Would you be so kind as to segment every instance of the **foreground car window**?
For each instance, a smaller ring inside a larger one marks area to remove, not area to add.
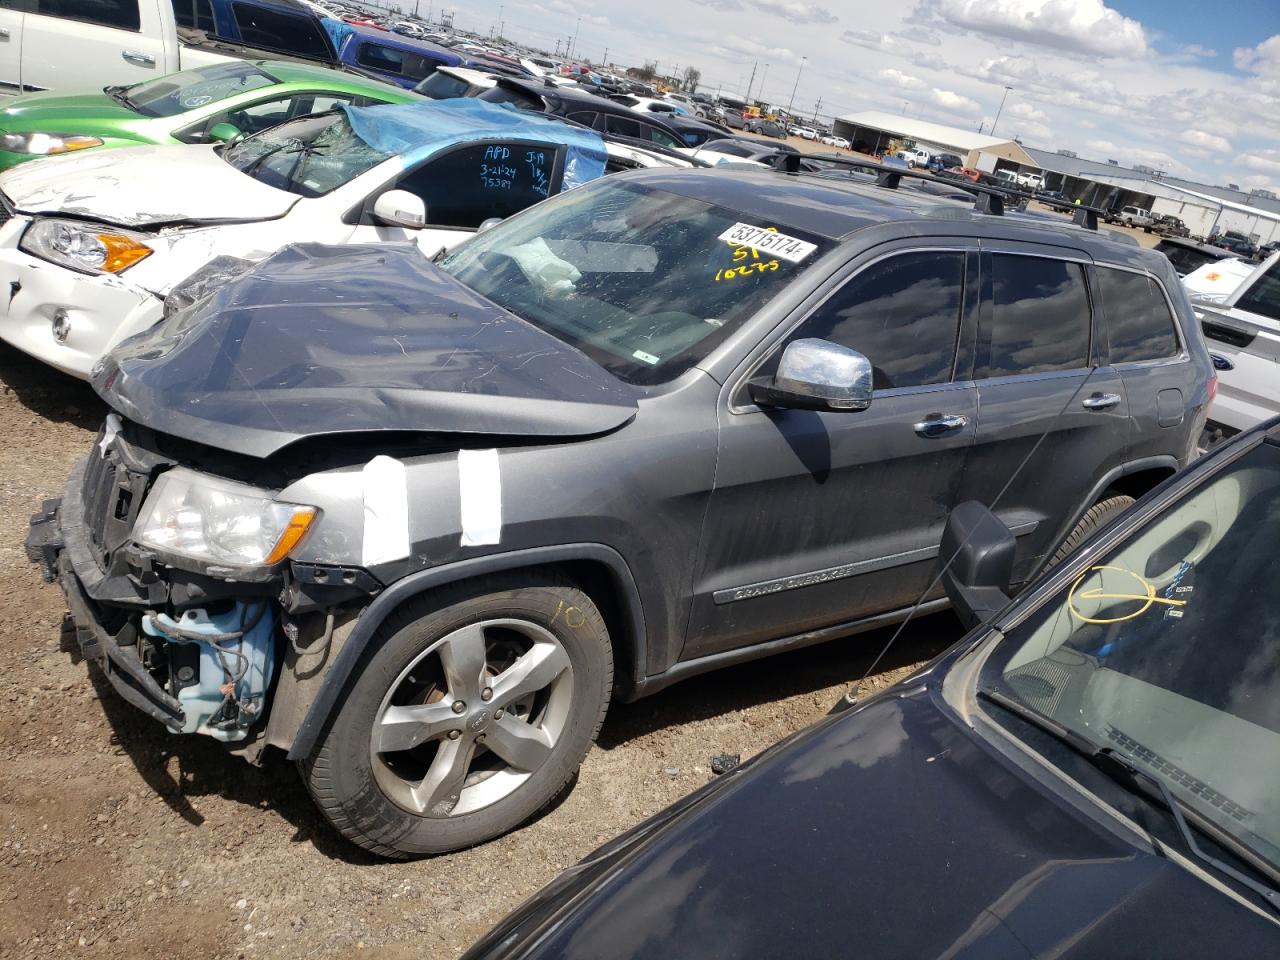
[[[637,185],[597,182],[546,202],[463,245],[443,260],[442,267],[479,293],[531,323],[578,347],[619,378],[641,384],[664,382],[699,362],[725,335],[786,286],[791,276],[822,254],[829,242],[779,223],[746,223],[753,218],[703,201]],[[777,236],[775,254],[726,239],[740,229],[763,249],[774,244],[764,234]]]
[[[374,148],[355,134],[343,113],[333,113],[309,116],[282,124],[228,146],[221,154],[224,160],[243,172],[271,186],[307,197],[314,197],[329,193],[391,156]]]
[[[1009,633],[984,668],[979,687],[1006,693],[1102,747],[1111,747],[1163,782],[1186,806],[1272,864],[1280,866],[1280,612],[1274,593],[1280,570],[1280,449],[1266,443],[1250,451],[1083,573],[1057,601],[1050,602]]]
[[[213,65],[133,85],[124,91],[130,106],[143,115],[151,117],[169,117],[208,105],[248,91],[277,84],[279,80],[257,67],[246,63],[226,63]]]

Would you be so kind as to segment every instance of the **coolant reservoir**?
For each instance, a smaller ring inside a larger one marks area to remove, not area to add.
[[[170,659],[182,673],[177,679],[177,697],[186,713],[182,733],[202,733],[224,741],[241,741],[265,710],[265,698],[273,675],[276,616],[269,602],[261,601],[250,604],[238,602],[226,612],[210,615],[203,609],[186,610],[177,619],[163,613],[142,618],[143,631],[176,647],[195,648],[199,655],[196,664],[188,652],[172,649]],[[254,623],[239,639],[217,640],[220,635],[236,633],[247,623]],[[234,702],[227,704],[224,687],[235,679]]]

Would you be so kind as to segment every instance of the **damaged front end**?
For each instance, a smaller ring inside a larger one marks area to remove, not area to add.
[[[321,674],[331,651],[335,620],[351,620],[380,587],[364,570],[296,568],[287,559],[320,517],[316,507],[278,502],[269,490],[177,465],[155,434],[110,415],[92,452],[71,473],[61,499],[46,501],[31,522],[26,551],[50,582],[57,581],[66,595],[81,654],[98,665],[124,700],[165,725],[173,733],[201,733],[225,742],[263,742],[270,702],[282,675],[287,673],[292,702],[301,660],[309,657],[306,673]],[[288,717],[281,717],[276,740],[286,748],[293,732]]]

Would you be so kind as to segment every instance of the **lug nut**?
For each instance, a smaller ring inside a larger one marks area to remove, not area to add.
[[[452,740],[456,740],[460,738],[460,731],[456,730],[452,730],[448,732],[448,739]]]
[[[487,701],[491,700],[493,693],[492,688],[484,688],[481,693],[481,697],[483,701]]]
[[[465,702],[459,700],[452,703],[452,711],[456,714],[460,714],[465,711],[466,707]]]
[[[484,734],[477,735],[476,742],[479,743],[484,743],[486,738]]]
[[[496,720],[503,718],[504,713],[503,709],[500,708],[495,711],[494,718]]]

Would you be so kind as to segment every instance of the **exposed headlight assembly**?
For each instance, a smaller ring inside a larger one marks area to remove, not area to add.
[[[104,142],[101,138],[86,135],[37,132],[0,133],[0,150],[38,156],[45,156],[63,154],[85,149],[102,146]]]
[[[18,248],[32,255],[79,272],[94,274],[117,274],[149,256],[153,251],[138,234],[76,221],[51,219],[35,219],[24,232]]]
[[[302,541],[320,512],[312,506],[278,502],[265,490],[217,478],[183,468],[173,468],[160,476],[148,495],[132,531],[135,542],[164,552],[213,564],[246,567],[269,567],[286,558]]]

